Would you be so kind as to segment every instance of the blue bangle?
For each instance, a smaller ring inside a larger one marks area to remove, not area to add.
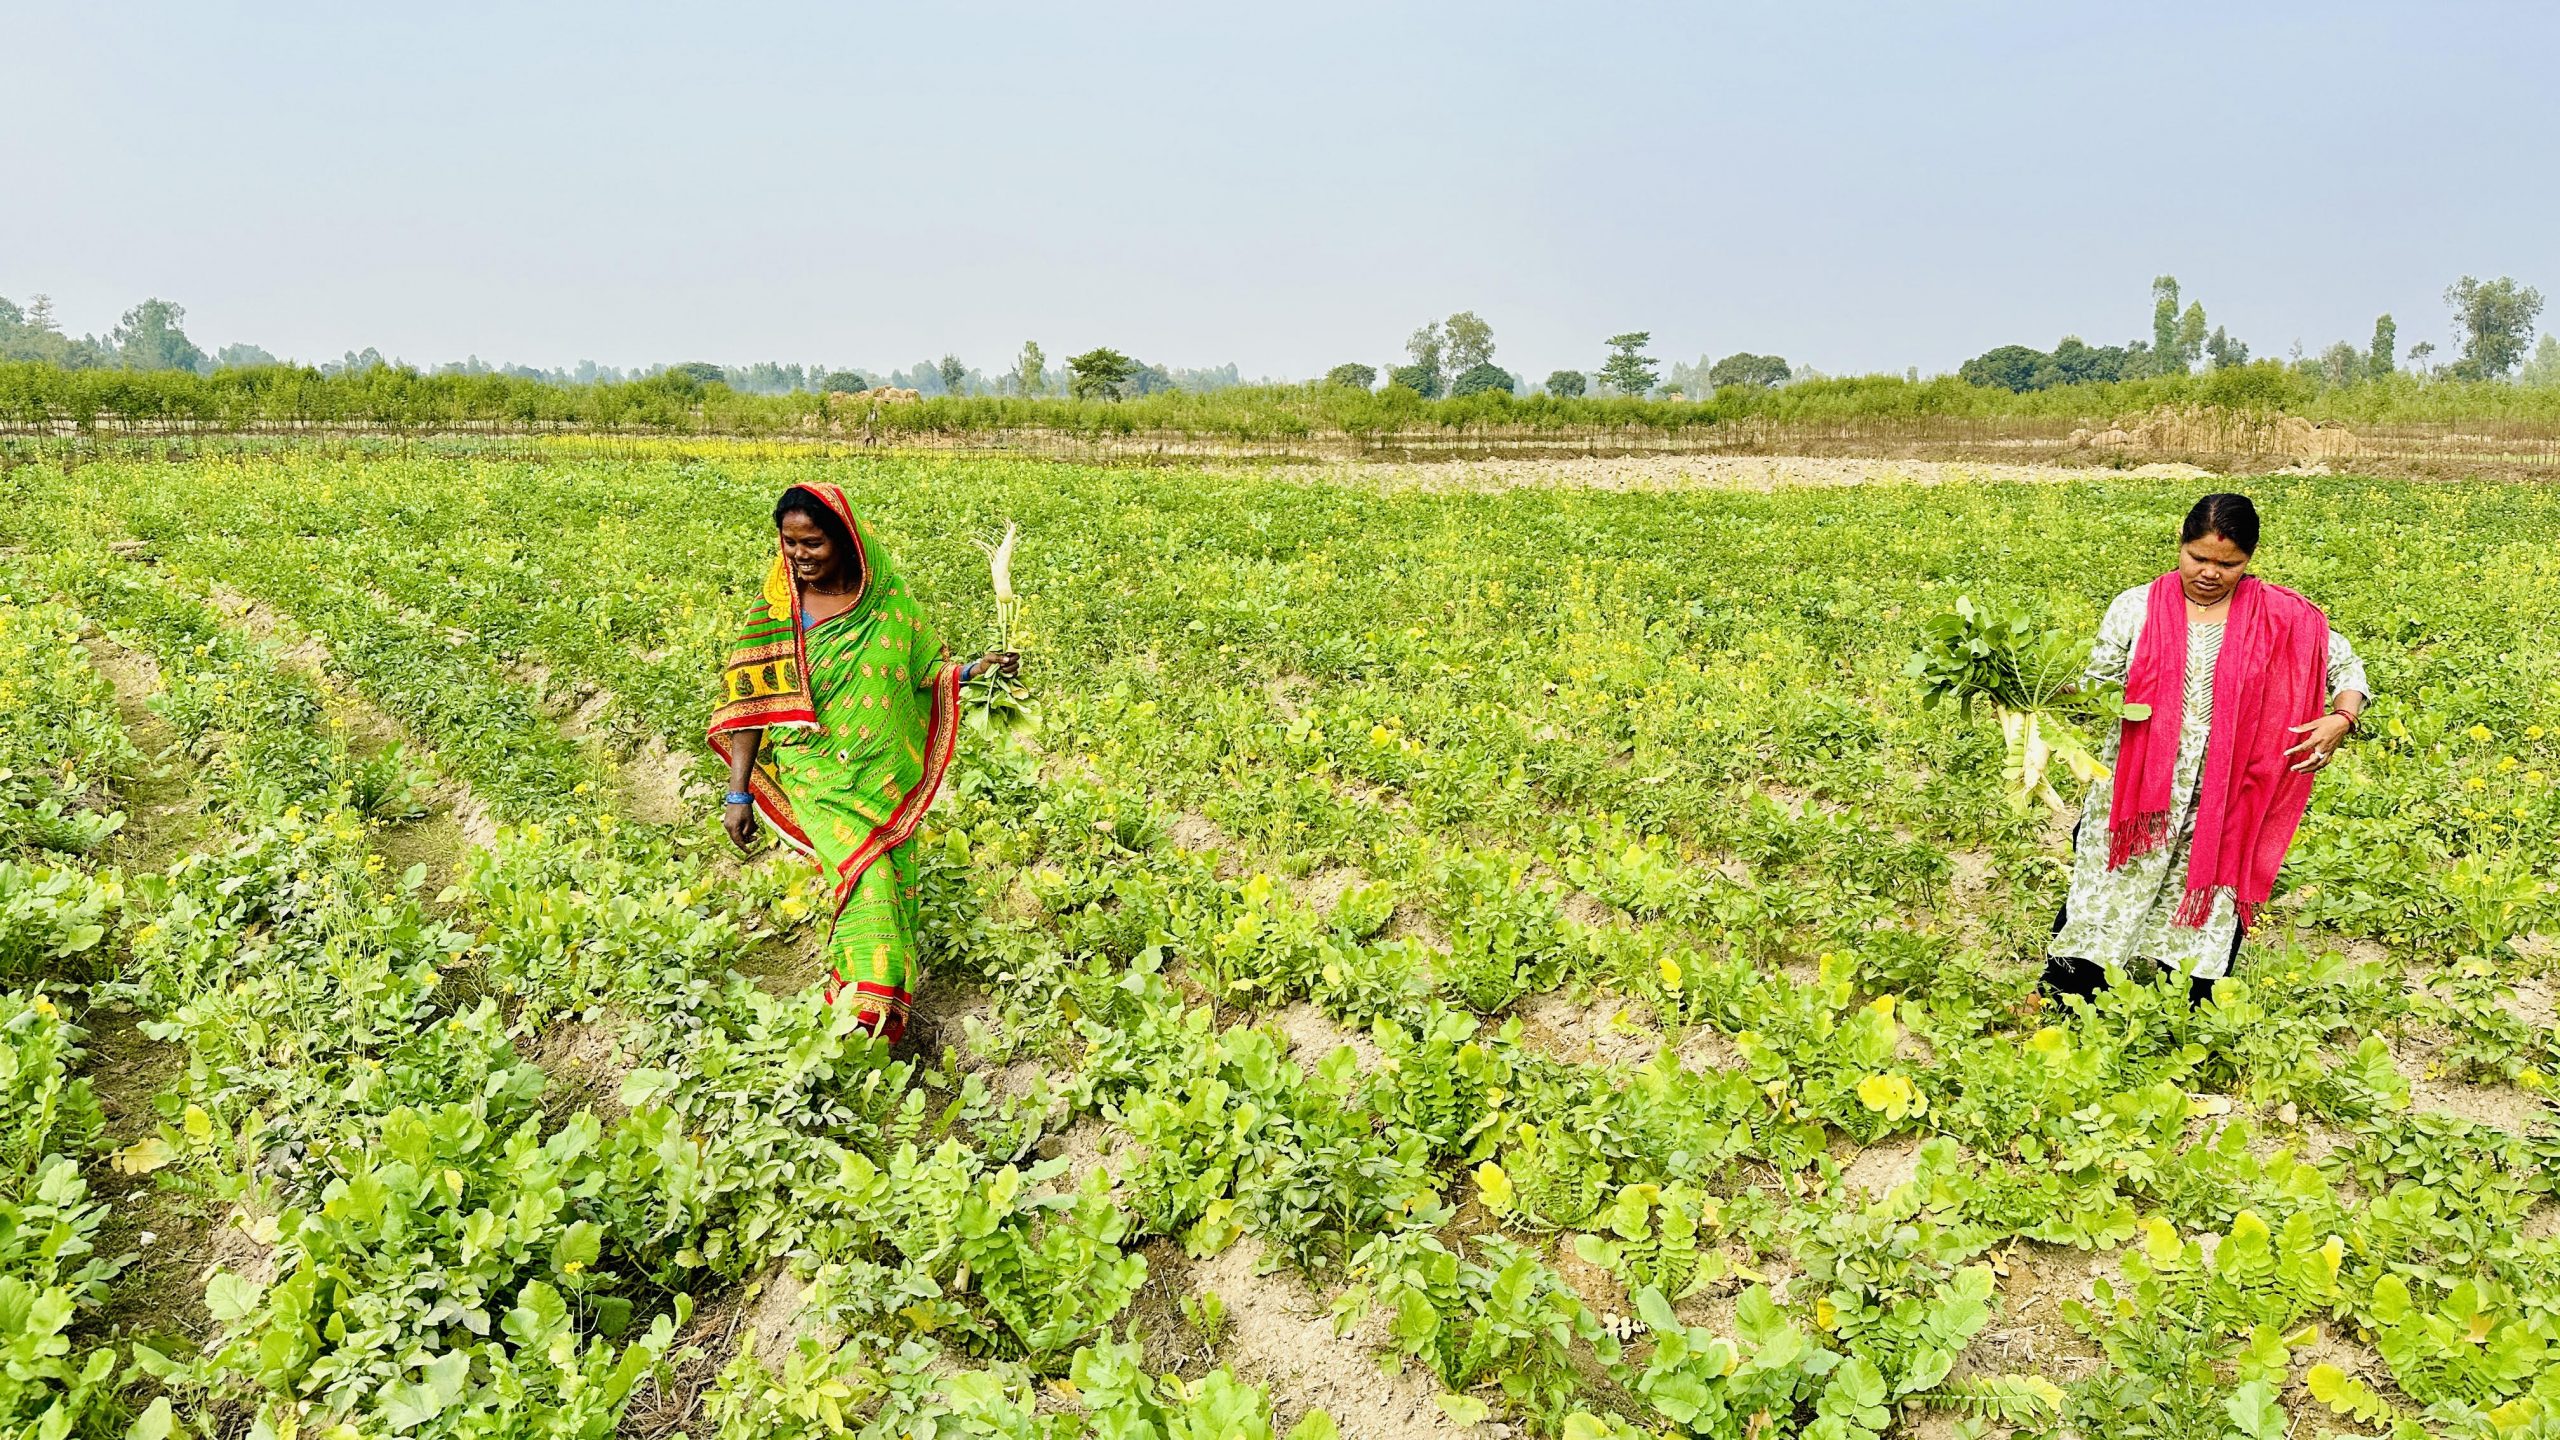
[[[739,792],[729,792],[725,797],[724,804],[729,805],[745,805],[754,803],[751,793]]]

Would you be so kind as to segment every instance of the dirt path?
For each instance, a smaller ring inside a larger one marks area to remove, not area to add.
[[[1786,489],[1901,484],[2059,483],[2088,480],[2091,470],[2064,466],[1866,458],[1649,455],[1566,459],[1494,459],[1411,462],[1365,462],[1276,469],[1275,477],[1366,486],[1388,491],[1495,492],[1528,488],[1575,488],[1612,491],[1733,490],[1762,493]],[[2104,474],[2186,479],[2211,478],[2213,473],[2192,465],[2161,463]]]
[[[136,1256],[117,1281],[104,1315],[113,1326],[143,1333],[194,1332],[202,1320],[200,1272],[212,1256],[214,1222],[199,1203],[160,1188],[149,1176],[123,1175],[103,1157],[154,1132],[159,1121],[154,1099],[186,1066],[185,1048],[144,1035],[136,1013],[92,1005],[80,1019],[88,1033],[86,1073],[106,1120],[101,1157],[87,1168],[92,1191],[113,1206],[99,1242],[100,1253]],[[159,668],[153,658],[94,633],[80,641],[94,669],[113,686],[120,721],[149,766],[121,788],[127,821],[107,853],[128,875],[161,871],[204,844],[214,827],[202,809],[195,768],[173,727],[147,704],[159,688]]]

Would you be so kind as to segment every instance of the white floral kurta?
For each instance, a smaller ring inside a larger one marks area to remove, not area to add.
[[[2179,747],[2174,770],[2172,843],[2128,860],[2119,870],[2108,869],[2112,780],[2100,780],[2090,789],[2077,830],[2066,921],[2049,946],[2049,954],[2085,959],[2101,966],[2126,966],[2136,957],[2151,960],[2198,979],[2220,978],[2227,973],[2237,934],[2237,911],[2228,891],[2216,895],[2208,921],[2199,929],[2177,926],[2173,918],[2184,893],[2195,824],[2197,791],[2211,722],[2213,674],[2224,632],[2222,624],[2190,621]],[[2148,584],[2123,591],[2110,605],[2102,621],[2085,675],[2091,683],[2122,683],[2147,619]],[[2329,635],[2327,684],[2332,695],[2350,690],[2371,697],[2364,667],[2347,640],[2333,629]],[[2121,734],[2105,736],[2100,759],[2113,769]]]

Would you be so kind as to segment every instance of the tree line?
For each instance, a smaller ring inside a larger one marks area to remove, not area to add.
[[[2153,279],[2152,334],[2123,344],[2091,346],[2076,335],[2066,336],[2049,351],[2016,344],[2002,346],[1967,360],[1957,373],[1967,383],[2016,393],[2237,368],[2250,364],[2250,347],[2218,325],[2207,331],[2207,312],[2199,300],[2183,299],[2178,279],[2166,274]],[[2439,363],[2431,340],[2412,345],[2405,356],[2410,374],[2490,383],[2515,377],[2531,385],[2560,384],[2560,338],[2547,334],[2529,351],[2543,303],[2541,292],[2505,276],[2487,282],[2465,275],[2444,291],[2458,348],[2450,362]],[[2390,313],[2379,315],[2365,347],[2343,339],[2312,356],[2297,346],[2286,368],[2326,389],[2380,381],[2402,372],[2397,321]]]
[[[1320,383],[1330,387],[1371,391],[1384,373],[1387,388],[1404,390],[1421,399],[1460,398],[1487,393],[1544,394],[1559,397],[1702,399],[1722,387],[1768,388],[1798,376],[1780,356],[1738,352],[1715,361],[1702,356],[1695,366],[1675,363],[1666,382],[1659,362],[1649,354],[1651,332],[1633,331],[1613,335],[1604,342],[1606,353],[1595,371],[1557,369],[1534,389],[1520,376],[1494,363],[1495,344],[1491,325],[1470,310],[1418,327],[1406,341],[1407,363],[1376,366],[1352,361],[1330,368]]]
[[[106,336],[69,337],[41,294],[24,307],[0,297],[0,358],[70,373],[191,376],[208,386],[17,381],[22,410],[43,393],[58,414],[243,414],[321,418],[421,410],[499,423],[671,424],[669,406],[701,411],[704,397],[820,397],[887,386],[931,398],[1118,402],[1246,389],[1286,391],[1266,379],[1249,388],[1234,365],[1188,370],[1143,362],[1112,346],[1093,347],[1053,366],[1039,343],[1026,342],[1011,367],[991,375],[951,354],[882,372],[795,361],[732,366],[696,361],[623,370],[589,362],[556,371],[470,359],[419,371],[368,349],[315,365],[290,365],[257,345],[231,344],[209,353],[186,335],[184,307],[155,296],[128,310]],[[2252,361],[2248,344],[2209,322],[2205,307],[2167,274],[2153,280],[2150,335],[2101,346],[2067,335],[2050,350],[2007,344],[1966,361],[1954,377],[1970,387],[2020,394],[2273,367],[2319,391],[2395,377],[2560,386],[2560,340],[2547,333],[2532,347],[2543,295],[2507,276],[2485,282],[2466,275],[2446,290],[2458,349],[2442,364],[2431,341],[2401,351],[2395,318],[2380,315],[2365,346],[2342,340],[2313,356],[2296,349],[2289,362]],[[1830,378],[1773,354],[1743,351],[1664,366],[1651,352],[1650,331],[1609,335],[1593,370],[1556,369],[1535,385],[1497,363],[1493,325],[1470,309],[1424,323],[1408,337],[1402,362],[1337,364],[1315,383],[1319,388],[1432,402],[1490,397],[1696,402],[1816,383]],[[827,413],[806,403],[778,411],[805,418]],[[536,396],[525,385],[564,393]]]

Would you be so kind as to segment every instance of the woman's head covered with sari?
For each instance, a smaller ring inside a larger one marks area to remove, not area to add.
[[[772,756],[789,731],[824,739],[828,710],[872,712],[853,722],[855,745],[839,746],[848,765],[890,737],[911,708],[921,733],[909,737],[921,761],[949,751],[941,720],[958,706],[895,704],[901,684],[932,699],[938,681],[953,680],[919,608],[887,551],[868,534],[841,487],[824,481],[793,485],[775,504],[776,545],[744,625],[722,669],[720,698],[709,726],[710,744],[725,760],[731,731],[766,730],[766,753],[751,786],[760,814],[795,849],[812,850],[810,836],[775,783]],[[850,606],[813,627],[809,622],[809,591],[832,581],[855,590]],[[813,656],[813,630],[824,639]]]

